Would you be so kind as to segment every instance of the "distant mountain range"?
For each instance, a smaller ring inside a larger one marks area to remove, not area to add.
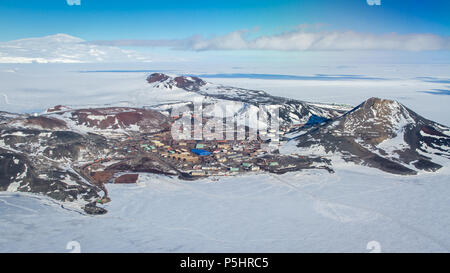
[[[30,38],[4,42],[0,42],[0,63],[86,63],[109,62],[146,62],[151,60],[147,57],[132,50],[124,50],[116,47],[95,45],[88,43],[82,39],[65,34],[57,34],[43,37]]]

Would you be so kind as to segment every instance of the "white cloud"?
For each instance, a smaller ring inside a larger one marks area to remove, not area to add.
[[[140,46],[163,47],[170,47],[174,49],[202,51],[209,50],[266,50],[289,51],[329,51],[352,50],[387,50],[420,51],[450,50],[450,37],[431,34],[399,34],[395,33],[383,34],[378,34],[360,33],[352,31],[308,31],[303,28],[299,28],[295,30],[274,35],[264,35],[253,38],[248,37],[248,31],[244,30],[235,31],[222,36],[210,38],[204,38],[200,36],[193,36],[189,38],[176,40],[129,40],[99,41],[91,42],[96,44],[120,46]]]
[[[196,38],[191,41],[185,49],[200,50],[270,50],[293,51],[322,50],[326,51],[331,50],[399,50],[414,51],[437,50],[450,50],[449,38],[430,34],[371,34],[359,33],[351,31],[339,32],[307,32],[300,30],[293,31],[271,36],[262,36],[252,39],[246,39],[245,32],[239,31],[233,32],[226,35],[209,39]]]
[[[81,0],[66,0],[67,4],[70,6],[76,5],[79,6],[81,5]]]

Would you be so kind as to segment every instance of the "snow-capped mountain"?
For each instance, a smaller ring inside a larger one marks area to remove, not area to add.
[[[153,102],[157,101],[158,108],[162,110],[171,110],[174,106],[183,105],[187,102],[200,101],[206,106],[204,113],[219,118],[224,114],[231,114],[236,116],[238,122],[244,123],[243,117],[255,117],[255,113],[259,112],[259,106],[265,106],[271,109],[279,109],[279,125],[286,126],[298,125],[307,123],[312,116],[316,116],[326,119],[337,118],[352,108],[346,105],[340,105],[313,103],[281,97],[273,96],[263,91],[257,90],[253,90],[210,83],[193,76],[171,76],[160,73],[153,73],[147,78],[147,82],[151,85],[151,90],[140,91],[136,96],[142,102]],[[248,126],[256,128],[256,123],[250,119]],[[228,112],[224,109],[233,109]]]
[[[399,174],[415,174],[419,171],[435,171],[448,164],[450,157],[450,128],[426,119],[396,101],[371,98],[344,115],[335,119],[300,132],[282,151],[286,153],[313,154],[321,156],[338,155],[345,160],[354,162],[378,168],[384,171]]]
[[[95,45],[87,43],[82,39],[65,34],[58,34],[35,38],[29,38],[4,42],[0,42],[0,63],[85,63],[108,62],[151,61],[146,57],[133,51],[125,50],[115,47]]]

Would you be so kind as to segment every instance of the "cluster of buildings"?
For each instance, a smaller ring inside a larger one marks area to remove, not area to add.
[[[275,173],[279,173],[309,167],[308,159],[299,157],[295,159],[273,153],[273,149],[278,149],[283,143],[283,138],[280,133],[274,141],[271,137],[278,132],[269,131],[256,139],[247,137],[242,140],[177,140],[173,138],[170,131],[165,131],[156,133],[139,133],[132,136],[123,136],[119,139],[110,139],[112,148],[105,158],[98,158],[85,166],[86,173],[97,172],[107,168],[113,164],[118,164],[118,170],[125,171],[122,166],[129,166],[130,170],[136,172],[136,169],[147,169],[140,164],[149,161],[158,163],[147,168],[152,171],[164,173],[169,169],[188,179],[197,177],[216,176],[229,176],[247,172],[269,171]],[[156,167],[159,163],[162,168]],[[272,147],[268,151],[267,147]]]
[[[206,176],[224,176],[236,174],[242,172],[255,172],[265,167],[274,167],[279,165],[278,161],[268,162],[263,162],[256,160],[261,156],[268,152],[262,148],[264,142],[260,139],[256,140],[207,140],[203,141],[197,140],[174,140],[169,132],[160,132],[160,133],[129,138],[123,143],[127,143],[118,149],[125,149],[129,155],[153,156],[168,164],[181,173],[189,175],[193,177]]]

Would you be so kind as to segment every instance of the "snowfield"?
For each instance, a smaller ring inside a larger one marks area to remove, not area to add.
[[[69,252],[65,246],[71,241],[80,242],[82,252],[369,252],[366,245],[372,241],[379,242],[382,252],[450,252],[449,228],[450,224],[450,170],[447,166],[436,173],[422,173],[416,176],[397,176],[371,168],[346,164],[334,165],[334,175],[318,169],[280,175],[259,174],[188,182],[169,177],[154,175],[141,176],[138,185],[107,185],[112,202],[104,206],[109,212],[102,216],[87,216],[76,209],[42,196],[11,192],[0,192],[0,252]],[[429,94],[424,91],[449,88],[448,77],[449,65],[427,66],[403,65],[380,68],[355,67],[337,71],[332,68],[304,67],[294,72],[298,74],[364,74],[378,79],[292,80],[231,78],[204,78],[214,83],[265,91],[269,94],[314,102],[332,103],[356,105],[373,96],[397,100],[424,117],[448,126],[450,122],[450,96]],[[87,72],[112,68],[106,65],[70,64],[0,64],[0,111],[42,113],[48,108],[56,105],[81,106],[102,106],[106,105],[127,106],[150,105],[166,99],[165,94],[151,94],[144,102],[139,94],[145,94],[149,87],[145,80],[149,72]],[[210,68],[199,67],[187,70],[168,64],[164,65],[152,64],[151,69],[157,71],[168,70],[176,74],[199,74]],[[133,65],[117,65],[113,68],[130,69]],[[286,145],[287,152],[296,149]],[[232,72],[225,69],[219,72]],[[149,69],[141,64],[140,68]]]
[[[107,207],[109,213],[103,216],[86,216],[70,210],[65,210],[47,198],[22,194],[0,193],[1,223],[0,252],[69,252],[65,245],[70,241],[80,242],[82,252],[370,252],[366,248],[368,241],[378,241],[383,252],[450,252],[448,226],[450,222],[448,172],[412,177],[395,176],[360,166],[339,168],[336,174],[315,170],[283,175],[253,175],[221,179],[217,183],[208,179],[200,182],[187,182],[156,175],[148,175],[136,185],[108,185],[112,201]]]

